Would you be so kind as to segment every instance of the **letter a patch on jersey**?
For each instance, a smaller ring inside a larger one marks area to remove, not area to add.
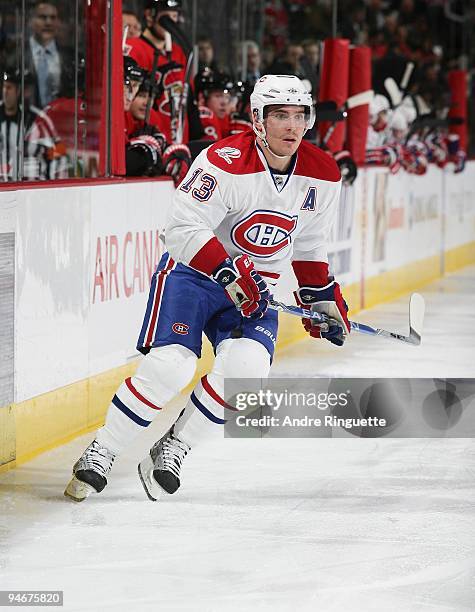
[[[301,210],[314,211],[316,210],[316,206],[317,188],[315,187],[310,187],[307,193],[304,201],[301,207]]]

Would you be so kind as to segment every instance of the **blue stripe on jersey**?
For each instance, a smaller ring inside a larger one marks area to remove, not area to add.
[[[197,398],[194,392],[193,392],[190,398],[193,403],[208,419],[217,424],[224,424],[227,422],[217,417],[204,406]]]
[[[121,402],[119,398],[115,395],[112,400],[112,403],[121,411],[128,417],[142,427],[146,427],[150,425],[151,421],[144,420],[128,408],[126,405]]]

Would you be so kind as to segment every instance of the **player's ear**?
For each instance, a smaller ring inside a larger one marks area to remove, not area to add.
[[[254,124],[256,131],[264,136],[265,136],[265,127],[263,123],[259,121],[255,121]]]

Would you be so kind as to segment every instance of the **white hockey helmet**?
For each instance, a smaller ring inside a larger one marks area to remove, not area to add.
[[[377,120],[379,113],[386,112],[390,111],[390,104],[388,99],[383,95],[379,94],[375,94],[369,106],[370,124]]]
[[[256,82],[253,92],[250,98],[251,110],[253,118],[255,122],[263,123],[264,119],[264,110],[266,106],[275,105],[293,105],[306,107],[307,122],[306,129],[310,129],[314,126],[316,117],[315,108],[311,94],[305,85],[297,76],[289,75],[265,75]]]

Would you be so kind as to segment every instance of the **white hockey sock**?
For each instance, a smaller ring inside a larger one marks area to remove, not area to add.
[[[108,410],[104,426],[97,431],[96,440],[102,445],[117,454],[153,421],[162,406],[154,405],[138,392],[134,384],[134,378],[128,378],[119,388],[114,396]]]
[[[215,361],[212,372],[203,378],[195,388],[183,412],[178,419],[174,428],[174,433],[178,438],[192,447],[201,441],[224,436],[223,425],[235,409],[224,401],[224,378],[267,378],[270,367],[270,361],[269,354],[263,345],[251,339],[225,339],[217,348]]]
[[[236,410],[232,407],[227,407],[226,402],[222,399],[224,382],[223,377],[211,373],[202,378],[193,391],[182,413],[174,426],[174,435],[191,447],[195,446],[200,441],[223,437],[223,428],[228,410]]]
[[[151,423],[158,413],[184,387],[192,380],[195,370],[197,357],[194,353],[185,347],[178,345],[169,345],[163,347],[155,348],[142,360],[134,376],[125,380],[114,396],[108,410],[104,427],[98,430],[96,440],[102,445],[117,454]],[[174,416],[170,414],[170,427]]]

